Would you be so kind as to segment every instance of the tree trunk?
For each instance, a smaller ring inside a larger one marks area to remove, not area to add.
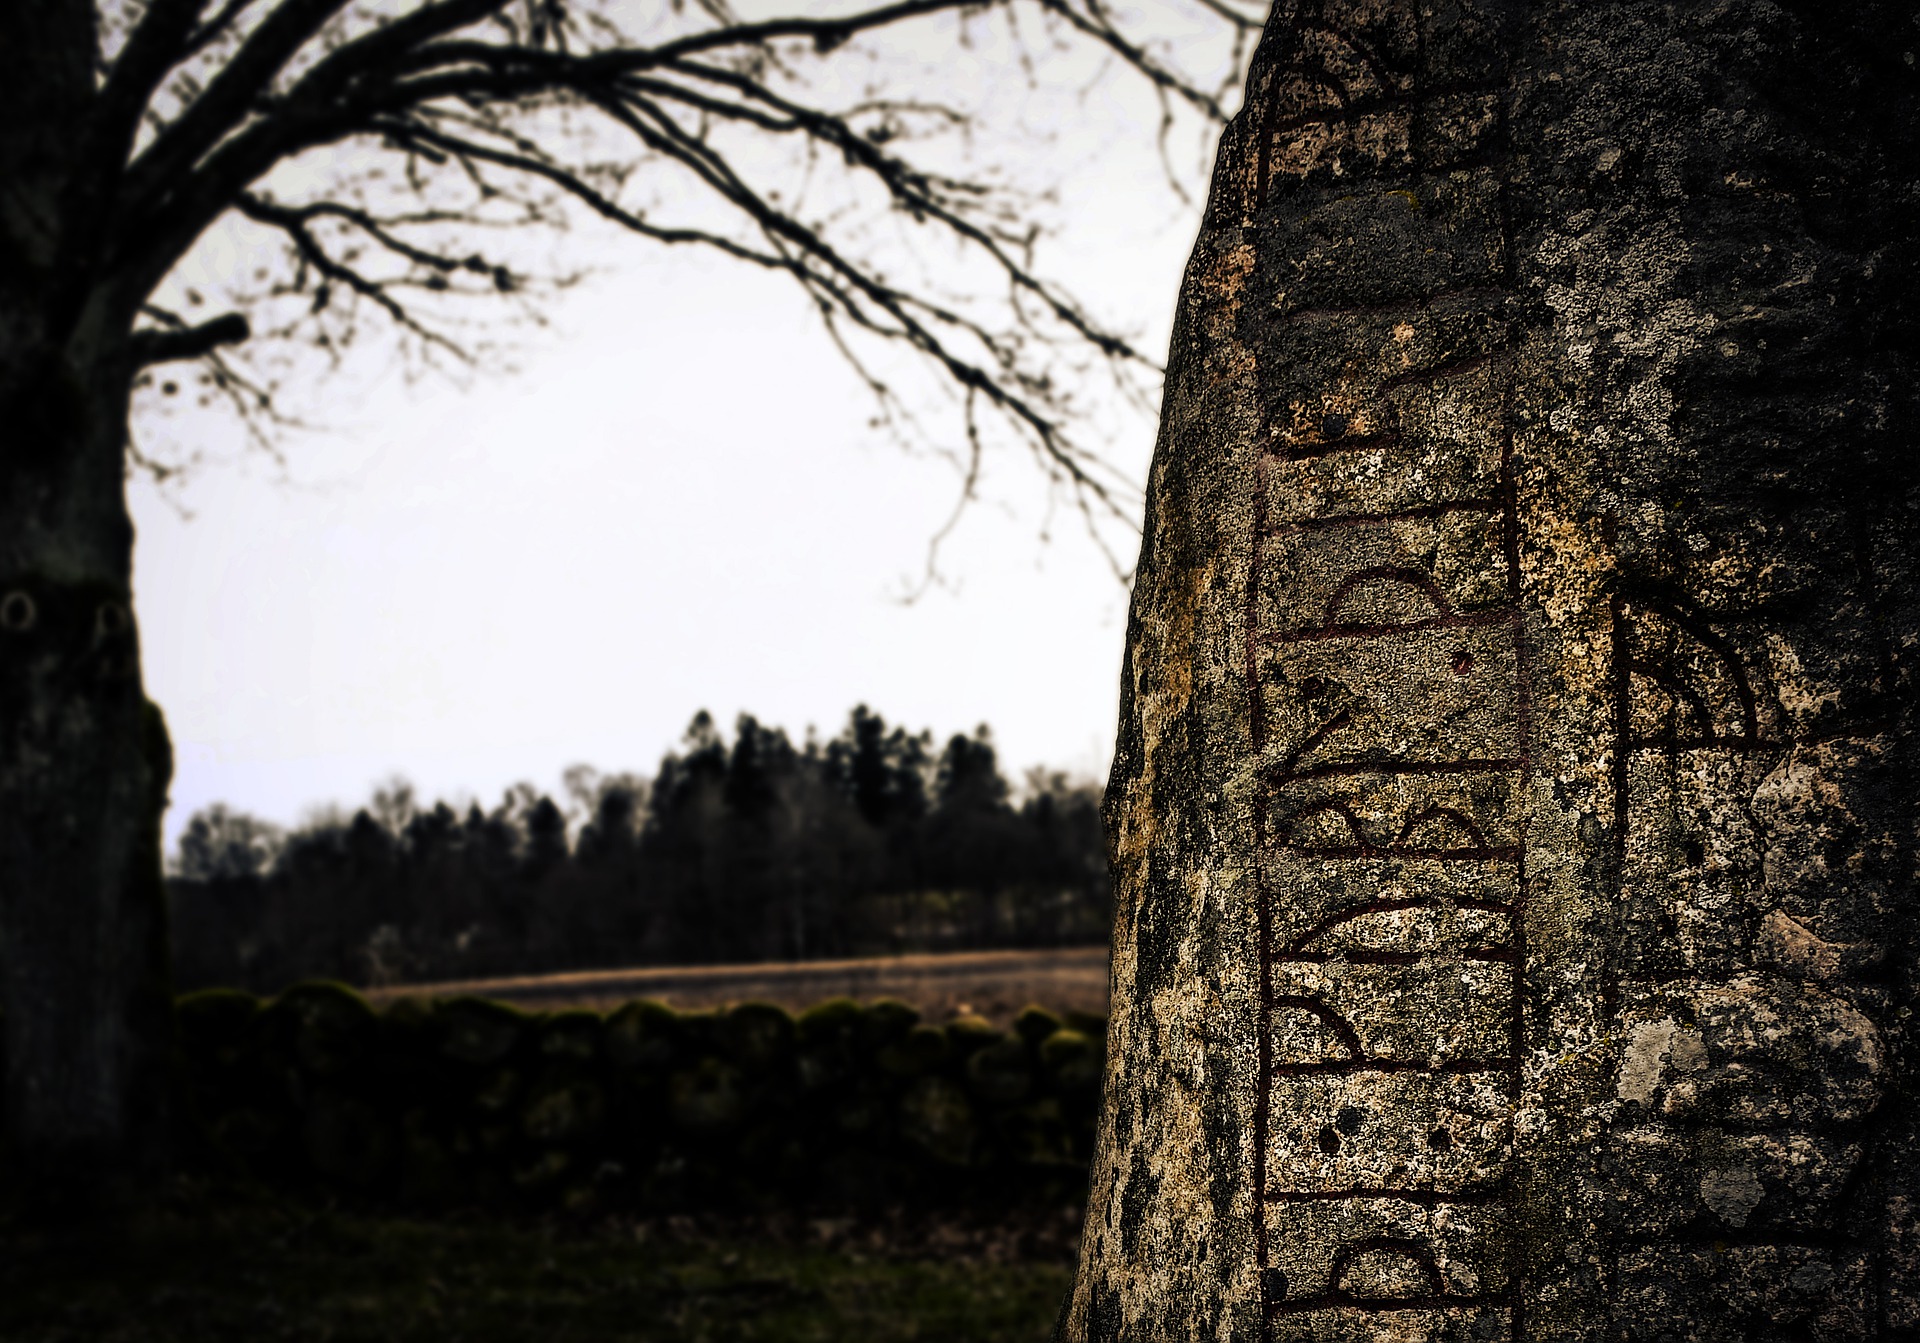
[[[124,453],[131,364],[126,349],[134,304],[101,299],[83,239],[105,203],[87,198],[83,149],[94,88],[92,8],[71,0],[24,0],[0,7],[0,50],[34,54],[11,63],[0,87],[0,1003],[4,1080],[0,1095],[0,1192],[78,1210],[156,1161],[164,1143],[169,1010],[158,827],[171,765],[164,726],[142,691],[131,599],[132,530],[124,499]]]
[[[131,602],[131,529],[122,494],[127,375],[110,369],[102,377],[57,357],[45,361],[37,378],[15,378],[0,414],[10,427],[6,485],[0,493],[0,846],[0,1012],[4,1012],[4,1146],[10,1188],[42,1203],[92,1205],[153,1168],[164,1152],[170,1019],[159,826],[171,764],[164,723],[143,694]]]
[[[1221,148],[1207,219],[1185,280],[1129,634],[1118,751],[1107,803],[1117,897],[1106,1114],[1065,1340],[1548,1339],[1920,1339],[1920,1106],[1908,1036],[1915,989],[1915,658],[1920,651],[1915,285],[1920,30],[1908,5],[1616,0],[1280,0]]]

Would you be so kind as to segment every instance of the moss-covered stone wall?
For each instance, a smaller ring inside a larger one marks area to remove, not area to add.
[[[182,1051],[207,1163],[280,1184],[417,1207],[632,1208],[644,1210],[970,1203],[1077,1198],[1083,1193],[1102,1075],[1104,1020],[1029,1008],[1006,1033],[969,1017],[933,1027],[902,1002],[826,1001],[796,1017],[774,1005],[749,1003],[714,1012],[681,1012],[644,1000],[603,1015],[579,1010],[534,1015],[485,999],[403,1000],[381,1012],[340,984],[308,982],[267,1000],[229,989],[194,992],[178,1002]]]

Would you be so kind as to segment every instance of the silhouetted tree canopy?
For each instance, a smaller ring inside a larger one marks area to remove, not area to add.
[[[539,261],[527,238],[593,220],[656,244],[716,253],[797,283],[898,433],[922,433],[874,356],[888,346],[910,351],[957,394],[964,421],[942,447],[970,460],[996,435],[1024,443],[1083,509],[1131,520],[1132,491],[1075,432],[1069,369],[1105,364],[1124,379],[1155,363],[1037,267],[1038,205],[968,150],[992,118],[922,87],[889,88],[887,55],[932,42],[995,45],[1032,80],[1041,57],[1081,42],[1153,88],[1170,129],[1178,110],[1214,120],[1261,12],[1236,0],[1161,0],[1173,13],[1148,20],[1084,0],[904,0],[809,14],[739,14],[724,0],[642,6],[555,0],[227,0],[70,0],[76,23],[91,11],[105,71],[99,119],[75,147],[87,160],[70,193],[92,209],[84,227],[71,220],[56,262],[124,308],[139,387],[228,405],[271,445],[279,386],[314,369],[270,352],[273,346],[317,349],[328,363],[371,338],[395,340],[410,365],[456,371],[475,364],[500,316],[538,319],[544,297],[579,278],[578,262]],[[263,244],[218,295],[166,278],[209,230],[224,223]],[[1210,25],[1230,38],[1230,59],[1201,77],[1185,68],[1164,33]],[[201,366],[188,378],[150,371],[186,359]],[[165,476],[178,464],[140,454],[134,460]]]
[[[832,740],[794,745],[785,732],[742,714],[729,741],[703,711],[650,781],[569,771],[574,817],[552,797],[519,784],[492,810],[412,807],[410,791],[391,784],[351,817],[321,819],[287,834],[219,804],[195,815],[182,835],[170,884],[181,985],[236,983],[265,991],[314,974],[367,982],[413,981],[625,965],[809,958],[894,951],[1099,941],[1107,931],[1107,885],[1096,787],[1053,774],[1031,777],[1016,805],[985,726],[930,753],[931,734],[906,732],[862,704]]]

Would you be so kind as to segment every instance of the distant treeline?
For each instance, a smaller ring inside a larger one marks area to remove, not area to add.
[[[703,711],[651,781],[577,768],[566,774],[566,808],[529,785],[517,785],[494,810],[419,805],[406,784],[388,786],[351,817],[328,816],[288,832],[219,805],[195,814],[182,834],[169,883],[178,987],[226,985],[267,993],[300,979],[326,977],[371,984],[527,974],[600,967],[816,958],[944,949],[1056,945],[1105,939],[1110,906],[1096,787],[1036,771],[1016,800],[1000,771],[988,729],[953,737],[937,751],[929,733],[908,734],[861,705],[834,739],[795,746],[784,732],[742,715],[730,743]]]

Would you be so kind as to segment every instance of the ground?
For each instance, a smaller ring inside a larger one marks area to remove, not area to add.
[[[1069,1281],[1078,1210],[1020,1214],[1012,1219],[893,1214],[849,1218],[782,1216],[562,1222],[475,1216],[421,1220],[293,1201],[242,1189],[179,1185],[156,1207],[111,1229],[56,1233],[18,1221],[0,1221],[0,1338],[10,1343],[413,1343],[607,1343],[831,1340],[835,1343],[992,1343],[1045,1340]]]

